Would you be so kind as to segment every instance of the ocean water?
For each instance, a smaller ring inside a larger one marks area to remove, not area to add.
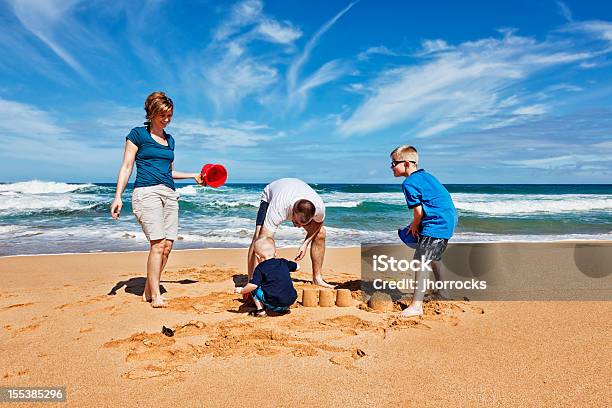
[[[149,246],[131,211],[131,184],[126,190],[121,218],[116,222],[110,217],[109,206],[114,196],[115,186],[107,183],[85,184],[72,184],[32,180],[25,182],[0,184],[0,256],[27,254],[145,250]],[[540,241],[582,239],[612,240],[612,185],[447,185],[459,212],[459,223],[453,242],[511,241]],[[232,184],[216,189],[179,183],[177,190],[180,194],[180,227],[175,249],[215,247],[244,247],[249,245],[263,184]],[[326,203],[326,222],[329,246],[358,246],[361,242],[398,243],[396,229],[410,223],[412,213],[407,208],[399,184],[318,184],[312,185]],[[306,234],[288,223],[282,226],[276,236],[279,246],[297,246]]]

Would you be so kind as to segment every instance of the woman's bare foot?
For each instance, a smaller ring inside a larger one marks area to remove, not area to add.
[[[312,283],[315,285],[321,286],[326,288],[333,289],[336,287],[326,282],[321,278],[315,278],[317,279],[313,279]]]
[[[408,317],[415,317],[423,315],[423,311],[422,307],[410,305],[410,306],[403,310],[399,315],[399,317],[407,318]]]
[[[148,285],[148,281],[146,280],[145,279],[144,291],[143,289],[142,300],[145,302],[151,302],[151,296],[150,289]]]
[[[154,308],[163,308],[167,307],[167,304],[161,296],[151,301],[151,306]]]
[[[152,300],[152,299],[149,294],[148,298],[144,292],[142,296],[142,301],[145,302],[151,302]],[[161,295],[160,297],[163,301],[167,301],[168,300],[165,296]]]

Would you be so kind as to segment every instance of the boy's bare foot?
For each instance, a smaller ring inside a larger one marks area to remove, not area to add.
[[[330,284],[326,282],[321,278],[317,278],[319,279],[313,279],[312,283],[315,285],[316,285],[331,289],[335,288],[335,286]]]
[[[420,316],[424,313],[422,307],[413,306],[411,305],[402,311],[399,315],[399,317],[403,317],[403,318]]]
[[[257,310],[249,312],[250,317],[251,316],[258,317],[267,317],[267,314],[265,310],[263,309],[257,309]]]
[[[161,296],[151,301],[151,306],[154,308],[163,308],[167,307],[167,304]]]

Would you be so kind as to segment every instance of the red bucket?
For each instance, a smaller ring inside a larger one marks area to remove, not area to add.
[[[206,184],[207,185],[216,188],[222,186],[226,182],[227,178],[227,171],[223,165],[217,164],[207,164],[202,167],[201,175]]]

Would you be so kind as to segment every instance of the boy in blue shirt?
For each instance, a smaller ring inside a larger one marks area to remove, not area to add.
[[[447,246],[448,240],[452,237],[457,221],[457,213],[451,197],[447,190],[435,177],[418,167],[419,156],[415,147],[404,145],[396,148],[391,154],[391,168],[395,177],[406,177],[402,184],[402,188],[408,207],[413,210],[413,221],[407,228],[398,233],[404,242],[412,235],[416,241],[416,250],[413,259],[420,260],[423,266],[428,260],[436,280],[441,280],[441,257]],[[415,271],[415,279],[417,287],[410,305],[401,312],[400,316],[405,317],[418,316],[423,314],[423,300],[426,289],[425,285],[426,271],[422,266]]]
[[[280,258],[276,258],[276,247],[273,239],[269,237],[263,237],[254,242],[254,251],[256,256],[260,263],[254,269],[253,274],[248,284],[243,287],[236,287],[234,292],[238,294],[243,294],[252,293],[252,297],[257,308],[258,309],[250,314],[259,317],[263,317],[267,316],[266,309],[270,310],[277,313],[287,313],[290,307],[297,299],[297,293],[294,287],[289,273],[298,270],[298,266],[295,262]]]

